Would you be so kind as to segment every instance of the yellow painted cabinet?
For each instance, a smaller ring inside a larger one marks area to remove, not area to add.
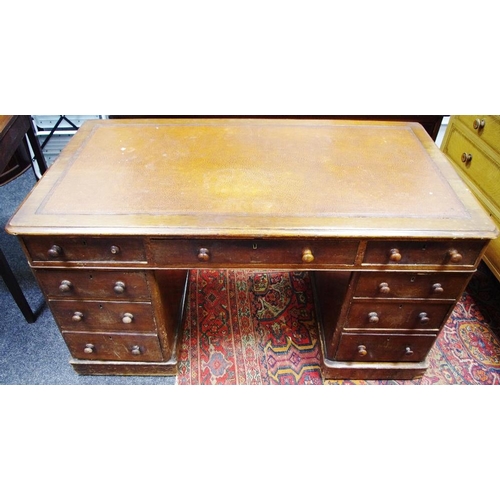
[[[442,142],[441,149],[452,162],[459,174],[487,211],[500,230],[500,116],[490,115],[452,115],[450,119]],[[495,240],[491,241],[484,256],[484,261],[500,281],[500,237]]]

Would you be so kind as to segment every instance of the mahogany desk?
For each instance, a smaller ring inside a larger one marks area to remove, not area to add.
[[[302,120],[198,119],[86,121],[6,226],[9,233],[18,235],[72,356],[71,364],[79,374],[174,375],[188,269],[204,267],[311,271],[315,284],[323,359],[322,368],[326,378],[410,378],[424,374],[428,353],[479,262],[489,240],[497,236],[495,226],[423,128],[417,123]]]

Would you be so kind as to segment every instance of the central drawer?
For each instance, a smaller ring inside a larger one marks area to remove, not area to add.
[[[209,267],[214,266],[223,267],[242,266],[240,267],[265,266],[272,269],[298,266],[303,268],[327,266],[353,266],[358,251],[359,241],[346,239],[332,240],[292,240],[240,239],[201,240],[151,239],[150,246],[152,263],[156,266],[187,267]]]
[[[388,329],[439,329],[453,306],[455,302],[435,303],[437,302],[422,301],[417,303],[400,301],[373,301],[355,300],[351,306],[346,324],[346,328],[365,328]]]
[[[147,332],[156,331],[153,309],[151,303],[132,302],[90,301],[52,300],[49,303],[55,318],[62,330],[68,330],[72,331],[83,330]]]

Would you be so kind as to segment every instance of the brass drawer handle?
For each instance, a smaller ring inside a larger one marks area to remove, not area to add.
[[[389,256],[390,261],[395,262],[399,262],[402,258],[402,256],[399,250],[395,248],[390,250],[390,258]]]
[[[359,357],[360,356],[366,356],[368,352],[366,348],[367,347],[363,345],[359,345],[357,349]]]
[[[485,120],[483,119],[475,119],[473,123],[473,128],[479,132],[484,128],[485,124]]]
[[[419,319],[420,323],[425,324],[427,324],[430,320],[426,312],[423,312],[419,313]]]
[[[379,317],[377,313],[378,312],[370,312],[368,315],[368,321],[371,323],[378,323],[379,321]]]
[[[452,249],[448,252],[450,260],[453,263],[460,263],[462,260],[462,256],[456,249]]]
[[[48,251],[48,254],[50,258],[56,258],[61,256],[63,252],[61,247],[57,245],[53,245]]]
[[[131,348],[131,353],[134,355],[140,355],[141,353],[141,351],[140,346],[136,345]]]
[[[414,354],[414,353],[410,347],[406,347],[405,351],[405,355],[408,356],[410,356]]]
[[[464,152],[461,156],[461,161],[465,164],[467,164],[471,162],[473,157],[472,158],[472,154]]]
[[[206,262],[210,260],[210,253],[208,249],[206,248],[200,248],[198,252],[198,259],[199,261]]]
[[[123,294],[125,291],[125,287],[126,289],[125,283],[121,281],[117,281],[114,286],[113,289],[116,294]]]
[[[120,248],[118,246],[114,245],[113,244],[110,248],[110,250],[111,254],[116,255],[120,253]]]
[[[82,321],[84,316],[82,312],[77,311],[73,313],[72,320],[74,322],[80,322]]]
[[[89,354],[93,353],[94,351],[95,346],[94,345],[89,343],[90,344],[86,344],[84,349],[84,353]]]
[[[444,290],[441,284],[440,283],[436,283],[432,285],[432,290],[435,294],[436,293],[440,294],[444,292]]]
[[[380,293],[387,294],[389,294],[391,290],[388,284],[389,283],[384,282],[382,283],[380,283],[378,287]]]
[[[133,314],[126,312],[128,313],[124,313],[122,317],[122,322],[125,324],[131,324],[134,319],[134,318]]]
[[[61,293],[65,293],[70,292],[73,286],[72,283],[68,280],[62,280],[59,286],[59,290]]]
[[[303,262],[306,263],[312,263],[314,260],[314,256],[312,252],[309,248],[303,250],[302,259]]]

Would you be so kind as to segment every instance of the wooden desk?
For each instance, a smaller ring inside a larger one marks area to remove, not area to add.
[[[496,228],[424,129],[417,123],[298,120],[238,120],[154,119],[150,120],[91,121],[84,124],[8,224],[6,229],[19,237],[71,353],[73,367],[80,374],[176,374],[176,357],[188,269],[204,267],[297,270],[310,270],[315,278],[325,378],[412,378],[426,371],[426,356],[478,264],[489,240],[496,236]]]

